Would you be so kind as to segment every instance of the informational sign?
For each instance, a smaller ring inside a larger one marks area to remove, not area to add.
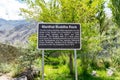
[[[41,23],[39,24],[38,25],[38,48],[41,49],[80,49],[81,44],[80,37],[81,36],[80,33],[81,29],[80,31],[81,27],[80,29],[80,24],[66,23],[65,24],[63,23],[64,24],[60,23],[62,24],[57,23],[53,24],[55,23]]]

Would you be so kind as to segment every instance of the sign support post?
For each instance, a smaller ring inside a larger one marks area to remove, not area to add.
[[[42,50],[42,80],[44,80],[44,50]]]
[[[75,67],[74,65],[75,69],[75,80],[78,80],[77,67],[77,56],[76,49],[74,49],[74,63]]]
[[[81,34],[80,30],[81,32],[80,24],[78,23],[39,23],[38,26],[38,49],[41,49],[42,51],[42,80],[44,80],[44,50],[52,50],[56,49],[54,50],[58,49],[56,50],[60,49],[58,50],[65,49],[63,50],[69,49],[67,50],[71,49],[74,50],[74,60],[75,76],[75,80],[78,80],[77,65],[77,54],[76,49],[80,49],[81,47],[81,40],[80,42],[81,38],[80,40],[81,35],[80,32]]]

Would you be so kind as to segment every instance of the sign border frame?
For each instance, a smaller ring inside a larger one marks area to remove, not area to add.
[[[50,23],[46,22],[48,23],[44,22],[46,23],[42,22],[38,22],[37,25],[37,49],[44,50],[76,50],[74,49],[79,50],[81,50],[82,46],[81,37],[81,30],[82,32],[81,28],[81,24],[79,23]],[[38,41],[39,29],[39,24],[79,24],[80,26],[80,48],[39,48],[38,43],[39,39]]]

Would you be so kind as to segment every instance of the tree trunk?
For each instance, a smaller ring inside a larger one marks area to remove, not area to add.
[[[73,60],[71,52],[69,55],[69,63],[70,75],[73,75]]]

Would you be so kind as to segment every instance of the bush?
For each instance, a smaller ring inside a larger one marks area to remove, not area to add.
[[[12,69],[12,65],[7,63],[1,63],[0,66],[0,73],[9,73]]]
[[[60,64],[60,60],[57,58],[49,57],[45,59],[45,64],[54,65],[55,66]]]

